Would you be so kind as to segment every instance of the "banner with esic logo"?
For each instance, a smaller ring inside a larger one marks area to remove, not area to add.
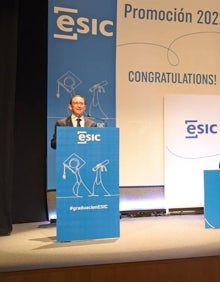
[[[48,169],[47,178],[47,189],[55,189],[55,150],[51,149],[50,145],[50,141],[52,137],[56,120],[67,116],[71,114],[68,109],[69,100],[75,94],[79,94],[86,97],[87,104],[86,115],[97,122],[99,127],[115,127],[115,70],[116,36],[116,0],[82,0],[78,1],[72,0],[48,0],[48,11],[48,93],[47,130],[48,134],[47,151],[47,165]]]
[[[56,181],[57,186],[56,195],[57,223],[57,241],[68,241],[119,237],[120,233],[119,226],[120,219],[119,206],[119,171],[118,167],[119,159],[118,155],[119,153],[119,132],[118,128],[85,128],[63,127],[58,127],[57,138]]]
[[[165,145],[164,149],[165,153],[165,198],[167,209],[174,208],[187,208],[204,207],[204,170],[213,170],[218,169],[220,160],[220,117],[219,113],[220,105],[220,95],[182,95],[166,95],[164,99],[164,131]]]

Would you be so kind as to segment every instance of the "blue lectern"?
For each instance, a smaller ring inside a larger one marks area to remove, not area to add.
[[[204,173],[204,207],[205,227],[208,228],[220,228],[220,170],[205,170]]]
[[[57,241],[63,242],[64,241],[85,240],[107,238],[114,238],[119,237],[120,214],[119,209],[119,132],[118,128],[92,128],[57,127],[57,134],[56,171],[56,199],[57,221]]]

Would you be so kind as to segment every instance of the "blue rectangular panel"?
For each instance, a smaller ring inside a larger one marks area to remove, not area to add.
[[[119,199],[119,132],[118,128],[85,128],[63,127],[57,127],[56,182],[57,187],[56,196],[57,220],[57,240],[62,241],[85,240],[103,238],[112,238],[119,237],[120,233],[119,222],[120,224]]]
[[[207,170],[205,171],[204,172],[204,206],[205,226],[207,228],[220,228],[220,170]]]

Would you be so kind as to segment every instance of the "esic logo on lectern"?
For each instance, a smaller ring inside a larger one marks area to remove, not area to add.
[[[79,131],[77,132],[78,136],[78,139],[77,144],[85,144],[89,142],[100,142],[101,140],[101,135],[99,134],[90,134],[85,131]]]
[[[84,35],[89,34],[94,36],[99,35],[106,37],[113,37],[113,33],[112,28],[114,25],[113,21],[105,19],[100,20],[93,18],[82,17],[78,17],[78,10],[72,8],[60,7],[54,6],[54,14],[58,14],[56,21],[56,25],[60,33],[54,33],[54,38],[73,40],[78,40],[78,35]]]
[[[197,138],[202,135],[206,134],[216,134],[218,133],[217,128],[217,124],[207,124],[199,123],[198,120],[185,120],[186,127],[186,131],[187,133],[185,137],[186,138]]]

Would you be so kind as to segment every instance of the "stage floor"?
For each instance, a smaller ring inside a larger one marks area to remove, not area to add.
[[[114,263],[135,262],[185,258],[189,258],[211,256],[220,256],[220,229],[205,229],[203,213],[198,215],[168,215],[144,217],[125,217],[120,220],[120,238],[98,240],[82,241],[76,241],[61,243],[56,241],[56,224],[51,224],[48,222],[17,224],[13,225],[13,231],[10,236],[0,237],[1,252],[0,259],[0,271],[3,272],[36,269],[93,265]]]

